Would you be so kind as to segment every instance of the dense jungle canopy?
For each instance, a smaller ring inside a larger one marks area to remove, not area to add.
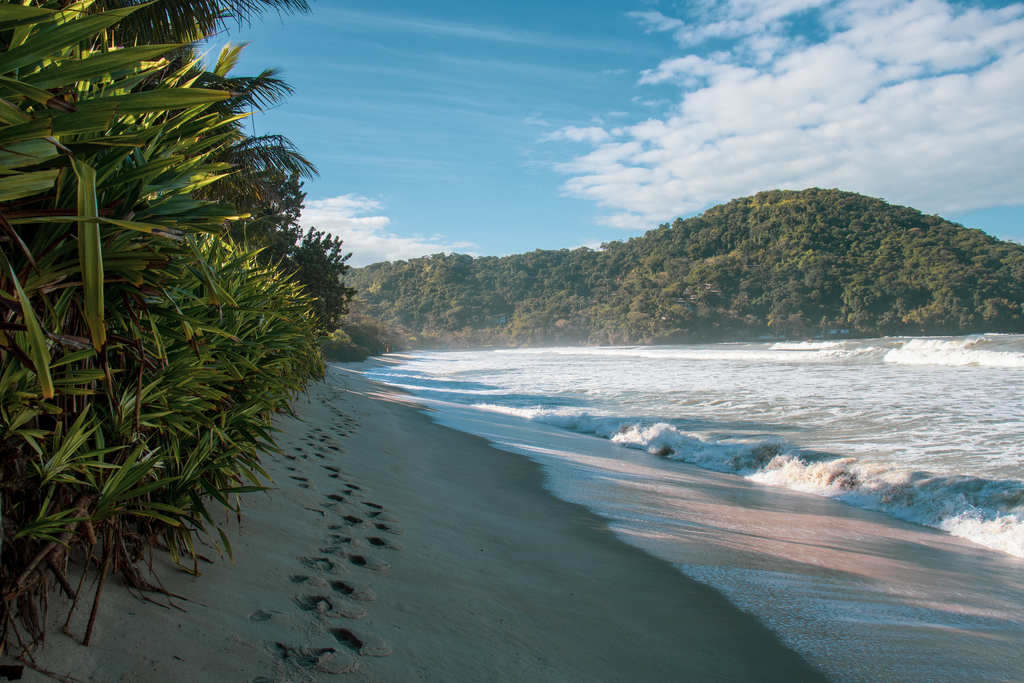
[[[368,313],[405,330],[416,344],[664,343],[783,336],[913,334],[960,334],[985,331],[1024,332],[1024,245],[1003,241],[936,216],[862,195],[831,189],[809,189],[801,191],[767,191],[716,206],[697,217],[678,219],[631,240],[605,243],[600,250],[581,248],[481,258],[453,254],[371,265],[354,271],[349,279]]]

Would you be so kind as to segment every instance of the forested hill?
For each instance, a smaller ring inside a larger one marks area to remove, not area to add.
[[[441,255],[374,265],[353,271],[351,280],[369,313],[405,329],[420,344],[652,343],[753,338],[763,335],[802,336],[810,335],[953,334],[986,331],[1024,332],[1024,247],[916,210],[850,192],[810,189],[802,191],[768,191],[713,207],[700,216],[674,222],[627,241],[607,243],[599,251],[585,248],[477,258],[461,255]]]

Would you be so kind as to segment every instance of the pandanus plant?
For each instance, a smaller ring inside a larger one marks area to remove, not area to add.
[[[240,93],[224,88],[228,71],[206,72],[183,42],[146,43],[135,12],[153,11],[153,4],[80,1],[0,5],[0,514],[0,653],[26,654],[44,635],[46,597],[52,584],[68,594],[77,606],[80,589],[69,577],[72,558],[83,558],[81,573],[95,564],[100,575],[84,640],[88,644],[105,578],[115,571],[137,588],[152,589],[135,566],[145,551],[158,544],[195,572],[196,536],[216,529],[223,549],[231,550],[211,503],[237,513],[239,493],[260,489],[267,479],[257,454],[273,449],[271,413],[287,408],[290,397],[323,371],[310,299],[296,282],[257,261],[255,254],[222,238],[223,224],[236,214],[229,202],[198,198],[239,170],[231,152],[245,143],[240,112],[230,104]],[[232,63],[238,54],[230,47],[221,56],[220,67]]]

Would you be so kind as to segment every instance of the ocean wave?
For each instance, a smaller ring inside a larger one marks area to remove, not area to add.
[[[571,347],[535,349],[519,349],[503,352],[524,355],[555,355],[618,358],[638,358],[655,360],[707,361],[773,362],[790,363],[815,363],[880,358],[886,349],[874,346],[855,343],[815,342],[766,345],[762,348],[752,348],[748,345],[732,347],[727,344],[717,345],[713,348],[689,347]]]
[[[780,342],[772,344],[770,348],[773,350],[794,351],[815,350],[825,350],[841,348],[850,344],[852,342],[834,341],[802,341],[798,342]]]
[[[509,415],[607,439],[620,445],[716,471],[737,474],[757,482],[830,497],[854,506],[881,511],[894,517],[941,530],[1017,557],[1024,557],[1024,481],[987,479],[969,476],[936,475],[918,471],[907,471],[878,463],[863,463],[852,457],[839,457],[803,452],[778,438],[757,438],[712,440],[665,422],[642,423],[611,416],[593,415],[563,408],[501,406],[494,404],[473,404],[474,409]]]
[[[1013,350],[995,350],[981,347],[989,346],[1006,347],[1005,342],[997,337],[986,335],[982,336],[956,339],[912,339],[888,351],[883,358],[886,363],[910,365],[980,366],[987,367],[1024,368],[1024,352]]]
[[[538,349],[518,349],[504,352],[527,355],[552,355],[694,361],[729,361],[783,363],[876,362],[900,365],[928,365],[1024,368],[1024,342],[1019,335],[984,334],[965,338],[888,338],[880,340],[814,340],[757,344],[718,344],[711,347],[691,346],[651,347],[561,347]]]

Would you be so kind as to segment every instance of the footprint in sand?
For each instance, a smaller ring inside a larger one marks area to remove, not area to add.
[[[347,653],[331,648],[296,647],[279,642],[275,642],[273,649],[274,653],[283,661],[299,668],[331,674],[339,674],[352,672],[358,669],[359,663],[358,659]]]
[[[318,548],[319,552],[329,555],[344,555],[342,548],[339,546],[325,546]]]
[[[392,550],[400,550],[399,546],[381,537],[371,536],[373,537],[367,537],[366,541],[372,546]]]
[[[392,648],[380,637],[362,632],[358,634],[347,628],[337,628],[330,631],[339,642],[357,652],[361,655],[368,656],[384,657],[392,654]]]
[[[376,600],[376,594],[371,588],[347,581],[335,580],[330,582],[331,588],[336,592],[353,600],[364,602],[371,602]]]
[[[375,571],[386,571],[391,567],[390,563],[371,556],[359,554],[351,554],[346,557],[352,565]]]
[[[311,612],[326,613],[333,609],[333,604],[326,596],[314,595],[304,595],[294,598],[294,600],[301,610]]]
[[[307,612],[314,612],[326,617],[338,617],[356,620],[365,617],[367,613],[364,608],[346,599],[336,597],[332,598],[321,595],[303,595],[294,599],[299,608]]]
[[[391,525],[383,523],[378,522],[374,524],[374,527],[381,531],[395,535],[400,535],[401,531]]]
[[[301,557],[299,559],[302,564],[309,568],[324,571],[332,571],[335,569],[335,565],[330,559],[322,557]]]

